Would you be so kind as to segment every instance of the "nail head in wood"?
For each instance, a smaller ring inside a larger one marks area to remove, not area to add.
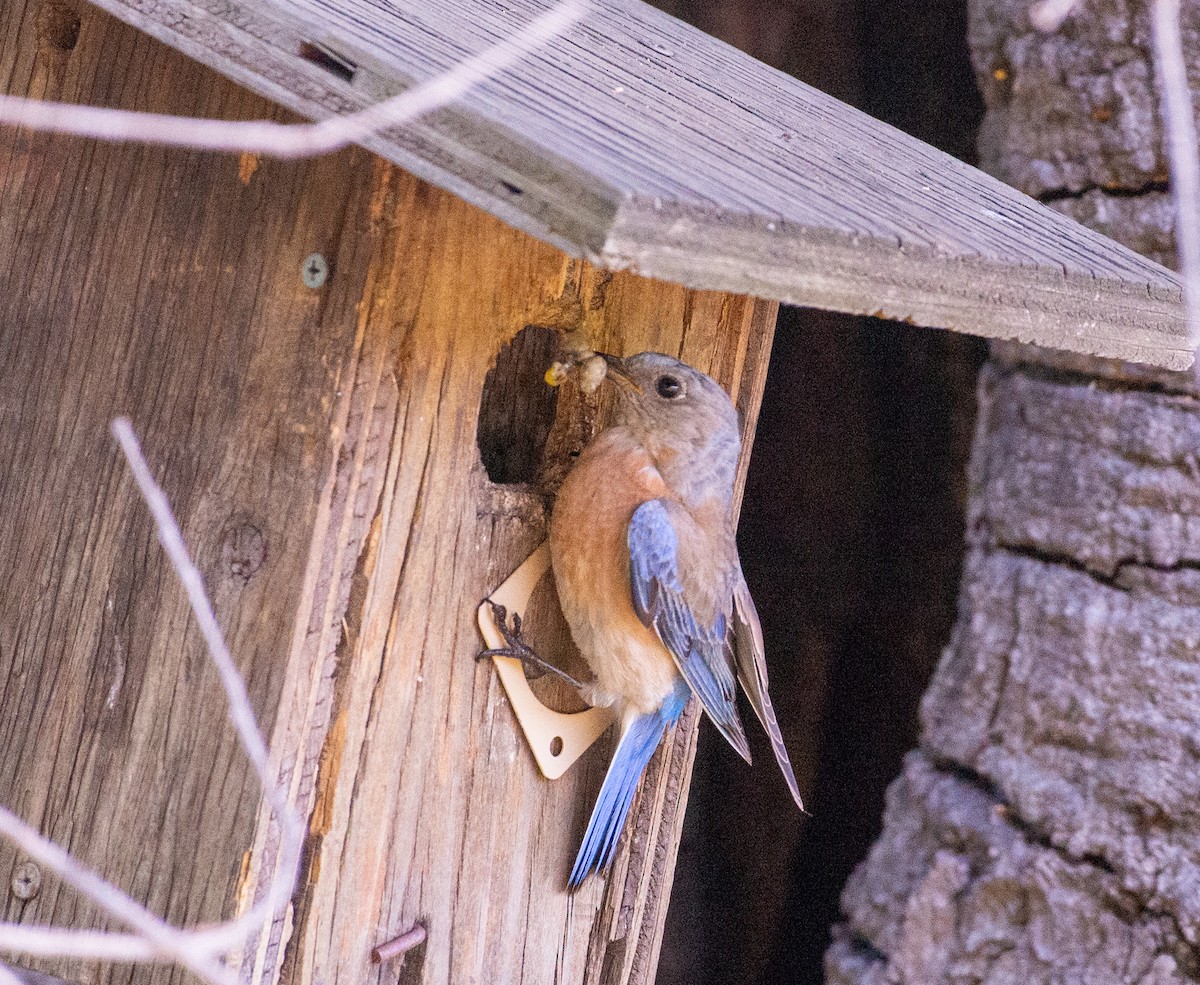
[[[29,901],[36,897],[39,893],[42,881],[42,876],[39,866],[31,861],[25,861],[17,867],[12,877],[11,890],[14,896],[23,901]]]
[[[327,259],[321,253],[313,253],[306,257],[302,265],[302,278],[306,286],[312,289],[319,289],[326,281],[329,271]]]
[[[377,964],[391,960],[406,953],[425,941],[427,934],[426,928],[421,924],[416,924],[407,932],[373,949],[372,954],[372,961]]]

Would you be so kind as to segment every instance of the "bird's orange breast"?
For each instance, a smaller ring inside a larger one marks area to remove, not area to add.
[[[647,712],[658,708],[679,677],[673,659],[654,632],[643,624],[632,606],[627,535],[631,516],[642,503],[657,498],[674,498],[647,452],[619,427],[602,432],[583,452],[559,492],[551,519],[550,542],[554,573],[560,601],[577,646],[593,672],[601,697]]]

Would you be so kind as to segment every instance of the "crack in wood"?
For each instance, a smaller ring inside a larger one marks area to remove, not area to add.
[[[859,956],[873,963],[888,963],[890,959],[887,954],[872,942],[865,934],[858,930],[852,929],[846,937],[846,942],[852,951]]]
[[[1084,864],[1110,875],[1119,876],[1117,869],[1109,860],[1095,853],[1074,854],[1055,842],[1051,837],[1022,815],[994,782],[975,768],[939,754],[925,746],[919,750],[933,770],[968,786],[985,796],[995,804],[998,816],[1021,835],[1026,843],[1051,851],[1070,864]],[[1149,897],[1121,887],[1136,900],[1144,913],[1170,920],[1177,928],[1181,941],[1187,941],[1187,937],[1175,916],[1166,912],[1151,909]]]
[[[1139,571],[1153,572],[1159,574],[1180,574],[1188,572],[1200,572],[1200,559],[1181,559],[1171,564],[1157,564],[1147,560],[1130,557],[1117,558],[1110,574],[1067,554],[1042,548],[1030,543],[998,540],[988,540],[985,544],[986,548],[1004,554],[1070,570],[1084,575],[1099,584],[1114,591],[1129,593],[1134,589],[1127,581],[1127,575]]]
[[[1067,569],[1084,575],[1096,582],[1115,591],[1128,592],[1130,587],[1118,584],[1116,574],[1107,574],[1069,555],[1045,549],[1032,543],[995,540],[987,540],[986,547],[996,552],[1034,561],[1038,563]]]
[[[1131,187],[1107,185],[1093,183],[1082,186],[1077,189],[1063,188],[1046,190],[1034,196],[1038,201],[1047,204],[1067,200],[1080,199],[1091,193],[1097,192],[1111,198],[1137,198],[1150,194],[1166,194],[1170,192],[1169,182],[1161,180],[1150,180],[1140,185]]]

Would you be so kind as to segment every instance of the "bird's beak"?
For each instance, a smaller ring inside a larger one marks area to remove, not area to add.
[[[606,379],[610,379],[619,386],[630,391],[640,393],[643,389],[626,370],[622,359],[607,353],[598,353],[606,362]]]

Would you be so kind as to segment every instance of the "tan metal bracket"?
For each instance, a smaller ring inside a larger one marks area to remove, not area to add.
[[[506,657],[492,657],[495,667],[540,770],[547,779],[558,779],[608,728],[616,717],[610,708],[592,708],[576,713],[561,713],[546,707],[532,692],[520,660]],[[504,606],[508,612],[523,615],[536,586],[550,570],[549,544],[544,541],[478,609],[478,620],[481,632],[489,648],[502,648],[505,642],[495,622],[489,601]]]

